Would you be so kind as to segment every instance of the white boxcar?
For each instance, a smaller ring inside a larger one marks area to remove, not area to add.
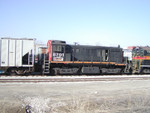
[[[10,70],[11,70],[12,67],[14,73],[15,69],[18,69],[19,71],[22,70],[20,71],[25,71],[24,69],[28,67],[33,67],[34,65],[34,44],[35,40],[34,39],[22,38],[1,38],[0,41],[0,67],[2,68],[6,68]],[[15,68],[16,67],[18,68]]]

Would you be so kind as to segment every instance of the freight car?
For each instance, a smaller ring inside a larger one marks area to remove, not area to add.
[[[61,74],[96,74],[115,73],[122,73],[124,70],[126,65],[124,62],[123,53],[122,48],[118,47],[110,47],[94,46],[78,45],[74,45],[66,44],[66,42],[64,41],[53,40],[49,40],[47,44],[48,48],[48,53],[43,56],[44,60],[43,62],[42,69],[43,74],[56,74],[54,75]]]
[[[33,72],[34,68],[34,39],[24,38],[1,38],[0,41],[0,68],[1,72],[4,72],[8,74],[23,74],[31,72]]]

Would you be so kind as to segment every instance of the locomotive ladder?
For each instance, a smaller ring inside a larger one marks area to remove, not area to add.
[[[50,73],[49,68],[50,70],[50,66],[49,61],[46,56],[48,55],[44,54],[43,66],[43,70],[42,74],[45,75]]]

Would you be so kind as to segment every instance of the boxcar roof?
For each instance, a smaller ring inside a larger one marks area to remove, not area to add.
[[[7,37],[3,37],[0,39],[4,39],[17,40],[35,40],[35,38],[13,38]]]

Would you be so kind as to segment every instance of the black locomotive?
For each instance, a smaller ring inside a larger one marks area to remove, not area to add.
[[[118,47],[108,47],[96,46],[76,45],[72,45],[66,44],[66,42],[65,41],[49,40],[47,45],[48,47],[48,51],[43,58],[44,59],[42,65],[43,63],[42,69],[43,74],[56,74],[54,75],[61,74],[96,74],[115,73],[121,73],[123,72],[126,65],[124,62],[123,53],[122,48]]]

